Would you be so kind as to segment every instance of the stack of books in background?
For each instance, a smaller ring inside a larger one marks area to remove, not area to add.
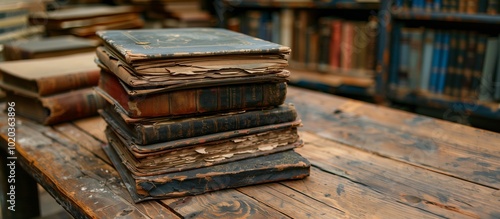
[[[100,113],[108,125],[106,132],[109,144],[104,149],[117,169],[135,201],[197,194],[222,189],[290,179],[300,179],[309,175],[310,163],[292,150],[304,144],[296,132],[301,123],[293,106],[284,103],[287,88],[286,81],[290,74],[286,69],[289,48],[223,29],[198,28],[116,31],[98,31],[98,36],[103,39],[104,46],[97,49],[97,62],[101,69],[101,80],[96,90],[109,104]]]
[[[103,102],[95,93],[92,87],[97,85],[99,78],[99,69],[92,60],[96,53],[92,52],[58,57],[45,58],[25,60],[9,61],[0,63],[0,72],[2,79],[0,83],[0,87],[6,91],[6,102],[15,102],[16,114],[36,121],[43,124],[48,125],[69,121],[90,116],[97,114],[97,109],[102,108]]]
[[[165,28],[194,27],[215,27],[215,20],[213,16],[209,12],[209,11],[203,8],[202,1],[198,0],[162,0],[158,1],[151,1],[146,8],[145,14],[148,19],[159,21],[160,25],[158,26]]]
[[[41,25],[29,25],[28,18],[30,13],[41,12],[45,11],[45,1],[25,0],[20,1],[16,0],[2,0],[0,8],[0,44],[10,42],[20,38],[28,38],[39,35],[44,32],[44,27]]]
[[[487,14],[494,15],[498,14],[500,8],[500,4],[498,0],[397,0],[392,2],[396,9],[404,11],[424,11],[428,12],[433,11],[437,12],[454,13],[474,14],[479,13],[483,13]]]
[[[141,29],[144,25],[144,21],[140,16],[141,8],[134,6],[113,6],[100,5],[96,6],[91,6],[64,8],[53,11],[36,13],[30,15],[29,20],[30,23],[36,25],[43,25],[45,28],[46,35],[50,36],[67,35],[72,35],[80,37],[92,38],[95,37],[95,32],[101,30],[126,29]]]

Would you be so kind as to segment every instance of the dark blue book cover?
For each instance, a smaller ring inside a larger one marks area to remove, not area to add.
[[[393,29],[393,31],[391,37],[393,39],[391,44],[391,61],[389,65],[389,87],[390,89],[394,89],[397,87],[398,83],[398,75],[400,58],[401,54],[400,55],[401,39],[401,24],[399,23],[395,23]]]
[[[453,83],[455,79],[456,65],[456,61],[458,54],[458,32],[456,31],[452,31],[450,37],[450,44],[448,60],[448,65],[447,69],[446,74],[444,89],[444,94],[450,96],[452,95],[453,87]]]
[[[464,74],[465,62],[467,47],[467,33],[463,31],[459,33],[458,47],[458,51],[456,64],[455,79],[453,85],[453,89],[452,96],[459,97],[460,95],[461,90],[463,81]]]
[[[443,36],[443,35],[442,31],[437,30],[436,33],[434,40],[434,44],[433,48],[434,48],[432,61],[431,66],[431,72],[429,84],[429,92],[433,92],[437,90],[437,86],[439,71],[440,62],[441,58],[441,44]]]
[[[129,63],[140,60],[145,60],[166,58],[179,57],[209,56],[214,55],[258,54],[287,54],[291,52],[289,47],[266,41],[243,34],[224,29],[214,28],[173,28],[171,29],[151,29],[129,30],[117,30],[97,31],[97,36],[101,38],[107,47],[116,51],[123,59]]]
[[[437,87],[436,93],[441,94],[442,94],[444,90],[446,73],[448,62],[450,43],[450,33],[446,31],[443,35],[441,43],[442,47],[441,48],[441,59],[440,59],[438,79],[436,89]]]

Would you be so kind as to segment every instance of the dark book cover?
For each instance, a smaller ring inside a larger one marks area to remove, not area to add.
[[[106,135],[109,141],[114,141],[116,146],[114,149],[117,151],[126,167],[136,175],[141,176],[153,175],[180,171],[234,161],[278,152],[302,146],[303,144],[298,135],[297,130],[297,126],[301,124],[299,120],[294,122],[258,127],[230,132],[217,133],[203,136],[141,146],[133,144],[123,136],[116,132],[109,125],[106,131]]]
[[[468,98],[470,94],[472,87],[473,73],[474,69],[475,59],[478,54],[476,52],[477,37],[477,33],[475,32],[469,32],[467,36],[467,43],[466,54],[464,62],[463,75],[463,79],[460,91],[460,97],[463,98]]]
[[[441,94],[443,94],[445,88],[446,72],[447,71],[450,52],[450,34],[449,32],[445,32],[444,34],[443,32],[443,36],[441,44],[441,51],[442,49],[441,56],[442,56],[440,62],[439,66],[438,81],[437,79],[436,93]]]
[[[23,95],[15,90],[6,90],[6,102],[15,102],[16,115],[20,115],[46,125],[51,125],[63,122],[66,122],[87,117],[96,115],[98,109],[102,108],[103,102],[101,98],[96,94],[92,88],[86,88],[38,98]]]
[[[256,83],[236,85],[215,86],[191,89],[170,91],[165,91],[161,88],[144,90],[133,90],[123,83],[115,76],[111,73],[102,70],[99,85],[96,89],[101,96],[116,107],[120,108],[127,116],[135,118],[140,117],[150,117],[173,116],[187,115],[245,110],[258,109],[262,109],[283,104],[286,97],[287,84],[283,82],[281,83]]]
[[[55,37],[46,38],[35,40],[20,40],[4,44],[4,59],[7,61],[14,60],[27,59],[51,57],[62,56],[85,52],[93,52],[97,46],[98,42],[94,40],[80,38],[72,36],[59,36]]]
[[[96,34],[103,40],[105,45],[114,50],[128,63],[140,60],[156,59],[178,57],[187,57],[206,56],[221,55],[256,54],[267,54],[271,53],[280,54],[289,54],[291,48],[266,41],[228,30],[215,28],[175,28],[173,29],[129,30],[127,31],[116,30],[110,31],[100,31]]]
[[[42,59],[19,60],[0,63],[0,73],[2,77],[2,85],[11,89],[15,89],[24,94],[32,97],[45,96],[87,87],[96,86],[98,82],[100,69],[93,63],[94,54],[90,52],[60,57],[40,58]]]
[[[140,177],[132,175],[123,165],[120,159],[111,146],[105,144],[103,148],[106,153],[119,173],[132,198],[136,203],[147,200],[195,195],[219,190],[279,181],[297,179],[302,179],[308,177],[310,173],[310,162],[292,150],[272,154],[223,164],[185,171],[146,177]]]
[[[118,111],[109,106],[104,108],[100,113],[109,125],[123,136],[127,136],[131,142],[140,145],[144,145],[195,137],[222,132],[231,131],[269,125],[295,121],[298,117],[294,105],[284,104],[271,109],[244,111],[220,114],[193,117],[173,118],[169,117],[145,119],[133,119]]]
[[[430,75],[429,84],[428,88],[431,93],[433,93],[437,90],[437,86],[438,82],[440,65],[441,61],[442,51],[442,43],[443,35],[444,35],[443,31],[437,30],[436,29],[436,34],[434,39],[433,48],[433,52],[431,66],[431,70]]]
[[[96,6],[80,7],[67,8],[53,11],[45,12],[34,13],[30,15],[29,20],[31,24],[38,25],[42,24],[51,27],[55,26],[60,23],[67,21],[73,21],[73,22],[81,20],[88,22],[87,26],[88,25],[96,24],[91,21],[97,22],[94,20],[85,20],[88,19],[102,17],[121,15],[140,12],[141,8],[134,6],[115,6],[100,5]],[[58,27],[66,27],[62,25]]]

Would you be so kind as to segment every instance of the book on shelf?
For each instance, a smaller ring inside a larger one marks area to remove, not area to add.
[[[310,162],[292,150],[242,160],[237,163],[227,163],[195,169],[152,176],[137,176],[132,174],[124,165],[117,154],[111,146],[105,145],[102,147],[118,171],[121,177],[126,184],[134,202],[140,202],[146,200],[202,194],[207,192],[230,188],[294,179],[301,179],[309,176]],[[116,144],[112,140],[111,145]]]
[[[99,85],[96,89],[108,102],[121,109],[128,117],[146,117],[169,116],[175,116],[213,112],[226,112],[232,110],[240,110],[261,109],[282,104],[286,96],[286,88],[287,86],[285,82],[271,83],[260,83],[240,84],[217,86],[217,80],[210,86],[180,90],[166,91],[162,88],[145,89],[139,90],[131,88],[120,80],[112,73],[102,69]]]
[[[300,121],[262,126],[241,130],[216,133],[204,136],[157,143],[149,145],[137,145],[131,142],[127,137],[115,132],[109,125],[106,135],[109,140],[114,142],[113,147],[120,157],[127,169],[135,175],[140,176],[149,176],[200,168],[225,163],[233,162],[252,157],[257,157],[292,149],[303,145],[297,133],[296,127],[300,125]]]
[[[94,40],[84,39],[72,36],[58,36],[56,37],[28,40],[20,40],[10,43],[4,44],[3,54],[6,61],[14,60],[27,59],[44,58],[49,57],[64,56],[78,53],[93,52],[97,46],[98,42]]]
[[[44,96],[81,88],[90,87],[97,85],[99,78],[99,69],[93,61],[95,55],[91,52],[83,53],[59,57],[55,57],[35,59],[11,61],[0,63],[0,72],[2,75],[2,83],[4,87],[14,88],[23,92],[27,95],[34,97]]]
[[[38,97],[31,96],[13,87],[5,87],[2,83],[0,87],[6,91],[6,102],[14,102],[16,109],[16,115],[20,115],[46,125],[51,125],[59,123],[87,117],[97,115],[97,110],[102,107],[103,103],[102,99],[94,92],[93,88],[84,88],[46,96]]]
[[[395,9],[401,9],[404,11],[429,12],[438,12],[455,13],[472,14],[476,14],[480,13],[494,15],[498,14],[498,7],[499,5],[498,0],[397,0],[392,2]]]
[[[252,128],[256,127],[295,121],[297,118],[297,113],[294,106],[289,104],[285,104],[269,109],[246,111],[242,111],[227,113],[193,117],[182,117],[178,118],[164,117],[149,119],[132,119],[118,109],[108,105],[100,112],[102,116],[112,128],[123,136],[127,136],[132,143],[139,145],[144,145],[177,140],[187,138],[192,138],[221,132],[225,132]]]
[[[77,7],[73,7],[61,9],[54,11],[35,13],[31,14],[28,20],[31,24],[44,26],[46,32],[49,36],[66,35],[72,34],[77,36],[88,37],[95,37],[95,32],[99,30],[116,29],[131,29],[143,27],[144,22],[139,14],[142,10],[140,7],[124,5],[120,6],[96,5],[98,6]]]

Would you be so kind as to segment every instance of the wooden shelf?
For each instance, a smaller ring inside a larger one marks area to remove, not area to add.
[[[305,8],[318,9],[322,8],[333,9],[350,9],[357,10],[355,9],[368,10],[378,10],[380,7],[380,3],[368,3],[346,2],[328,2],[305,0],[306,1],[298,0],[289,0],[291,1],[283,0],[284,1],[276,0],[253,0],[249,1],[245,0],[224,0],[229,5],[235,7],[250,7],[273,8]]]
[[[338,75],[331,73],[322,73],[313,71],[301,70],[291,68],[293,69],[289,69],[291,73],[290,80],[290,84],[297,86],[311,89],[318,90],[329,93],[346,94],[368,96],[373,96],[375,93],[375,82],[372,78],[364,77],[356,77],[350,76]]]
[[[399,12],[392,13],[393,17],[397,19],[406,20],[417,20],[430,21],[434,20],[443,21],[460,22],[479,23],[500,24],[500,15],[476,14],[453,13],[437,12],[413,11],[401,11]]]

